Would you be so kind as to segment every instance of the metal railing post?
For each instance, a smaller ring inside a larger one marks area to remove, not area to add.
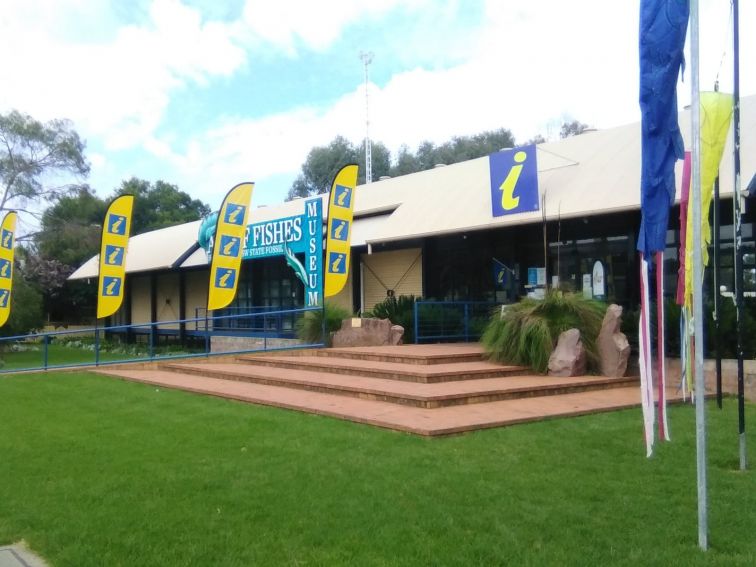
[[[148,350],[150,359],[154,358],[154,336],[155,326],[151,324],[150,328],[149,337],[149,346]]]
[[[416,300],[413,307],[414,311],[414,330],[415,344],[419,344],[419,304],[420,302]]]
[[[465,342],[469,342],[469,303],[465,302],[464,305],[464,332]]]
[[[208,312],[209,311],[205,310],[205,331],[204,335],[205,351],[205,357],[209,356],[210,348],[210,340],[208,320]]]
[[[95,330],[95,365],[98,366],[99,364],[99,329],[96,321]]]
[[[46,371],[48,367],[48,352],[49,336],[45,334],[43,337],[43,366]]]

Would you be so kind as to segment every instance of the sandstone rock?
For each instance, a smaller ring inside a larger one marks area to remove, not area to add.
[[[586,352],[581,340],[579,330],[572,328],[560,334],[557,345],[550,357],[548,367],[550,376],[580,376],[586,374],[587,363]]]
[[[622,377],[626,373],[630,352],[630,346],[626,336],[620,331],[622,310],[621,306],[612,303],[607,309],[597,341],[597,347],[602,375],[609,377]]]
[[[393,345],[401,344],[404,329],[400,326],[393,325],[389,319],[364,318],[362,319],[346,319],[342,321],[341,329],[333,334],[332,347],[373,346]]]
[[[404,328],[399,325],[391,325],[389,344],[392,345],[399,345],[403,344],[403,340]]]

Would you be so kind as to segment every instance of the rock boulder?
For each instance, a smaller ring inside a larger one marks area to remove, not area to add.
[[[630,346],[626,336],[620,331],[621,323],[622,307],[613,303],[607,309],[597,341],[597,347],[602,375],[609,377],[621,377],[625,375],[630,354]]]
[[[551,376],[558,376],[562,377],[571,376],[580,376],[586,374],[587,364],[586,352],[581,340],[579,329],[572,328],[560,334],[557,345],[550,357],[548,367],[548,374]]]
[[[393,325],[389,319],[366,318],[360,319],[343,319],[340,330],[333,334],[332,347],[378,346],[402,344],[402,339],[404,331],[403,326]]]

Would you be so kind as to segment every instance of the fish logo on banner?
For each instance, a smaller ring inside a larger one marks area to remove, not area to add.
[[[492,208],[492,215],[495,217],[518,213],[535,211],[539,209],[539,200],[536,149],[536,145],[528,145],[500,152],[489,155],[490,185]]]
[[[5,216],[0,227],[0,328],[7,322],[10,315],[13,278],[14,248],[17,213],[14,211],[10,211]]]
[[[99,267],[97,313],[97,319],[107,317],[117,312],[122,304],[125,290],[125,260],[131,228],[134,195],[122,195],[112,201],[106,213],[102,230]]]
[[[342,168],[337,174],[333,182],[329,198],[326,257],[327,257],[324,296],[329,297],[336,295],[343,289],[348,279],[351,247],[351,231],[353,223],[354,195],[358,173],[358,165],[350,164]]]
[[[243,248],[242,243],[245,238],[245,234],[254,185],[250,182],[244,182],[233,187],[225,197],[219,213],[213,241],[213,251],[209,284],[207,310],[215,310],[224,308],[232,302],[236,294],[241,266]]]

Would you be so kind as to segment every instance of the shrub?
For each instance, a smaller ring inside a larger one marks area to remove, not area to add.
[[[297,337],[304,342],[313,344],[323,342],[329,347],[331,343],[331,334],[340,329],[342,320],[352,317],[353,315],[350,311],[341,306],[328,302],[324,302],[324,308],[306,312],[303,316],[296,321],[295,326]],[[323,338],[323,316],[325,312],[326,332],[326,336]]]
[[[605,311],[605,305],[598,301],[586,299],[581,294],[552,291],[542,300],[526,298],[515,304],[495,310],[487,327],[482,336],[481,341],[490,359],[497,361],[527,366],[540,373],[546,372],[550,355],[554,348],[560,333],[571,328],[580,329],[583,344],[586,350],[589,369],[595,370],[598,366],[598,358],[596,348],[596,340],[600,331]]]
[[[375,305],[372,310],[365,313],[364,316],[390,320],[392,324],[404,327],[403,343],[407,344],[414,343],[414,307],[415,299],[414,295],[401,295],[399,296],[388,297],[383,301]]]

